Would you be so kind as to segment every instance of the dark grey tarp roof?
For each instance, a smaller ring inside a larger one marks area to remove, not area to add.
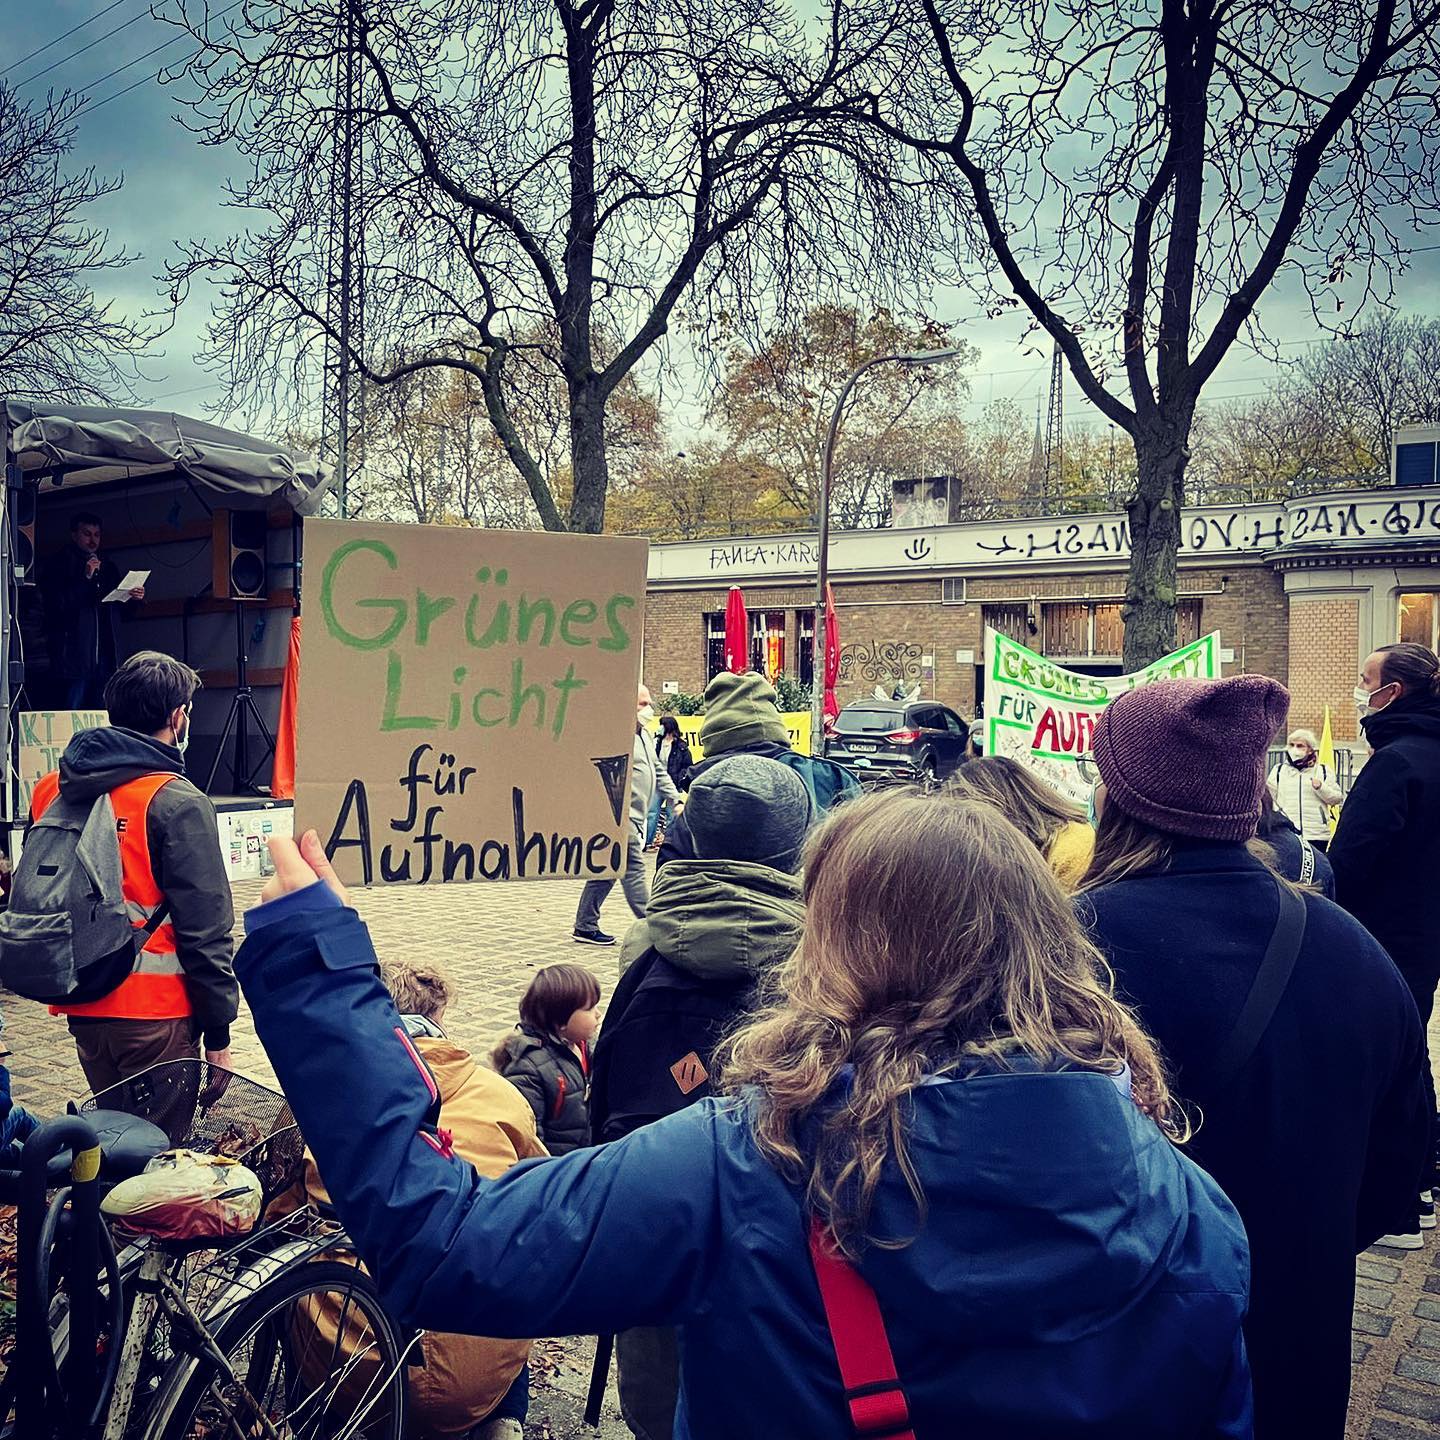
[[[57,469],[64,488],[177,472],[223,496],[247,496],[257,501],[276,495],[302,515],[315,514],[329,482],[314,459],[293,453],[281,445],[170,412],[93,406],[43,404],[6,398],[10,453],[26,472],[42,471],[41,489],[53,488]]]

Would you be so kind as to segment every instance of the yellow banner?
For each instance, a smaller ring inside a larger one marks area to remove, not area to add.
[[[809,712],[781,712],[780,717],[786,727],[791,748],[801,754],[810,754],[811,716]],[[700,742],[699,733],[705,717],[701,715],[678,715],[674,717],[679,724],[682,736],[691,750],[693,758],[697,762],[703,758],[703,748]],[[650,727],[653,732],[659,732],[659,723],[658,719]]]

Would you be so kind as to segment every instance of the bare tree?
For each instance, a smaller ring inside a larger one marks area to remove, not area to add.
[[[756,349],[733,347],[711,401],[710,418],[722,429],[737,462],[776,476],[782,510],[793,520],[816,525],[821,462],[828,425],[837,398],[856,366],[884,355],[965,346],[956,331],[930,318],[904,319],[881,308],[863,317],[852,305],[813,306],[791,324],[774,329]],[[850,401],[834,458],[830,501],[835,525],[842,529],[868,528],[889,523],[893,479],[952,472],[947,424],[969,395],[965,371],[974,361],[973,352],[935,370],[885,366],[871,373]]]
[[[106,231],[85,222],[87,208],[120,188],[121,180],[100,178],[92,167],[68,174],[65,167],[75,134],[74,118],[85,97],[71,94],[52,95],[36,106],[26,106],[0,83],[0,391],[63,401],[132,398],[136,358],[149,344],[154,332],[112,314],[112,304],[97,298],[93,287],[99,275],[126,267],[135,257],[110,247]]]
[[[703,440],[688,451],[657,452],[632,479],[616,488],[613,499],[613,524],[620,533],[643,534],[655,540],[689,540],[707,537],[771,533],[794,526],[797,517],[783,506],[780,496],[780,476],[736,455],[732,448]]]
[[[538,520],[531,496],[488,421],[480,385],[465,370],[428,368],[408,371],[369,397],[364,449],[366,485],[363,493],[352,492],[353,515],[371,514],[426,523],[450,523],[495,528],[533,528]],[[505,377],[506,402],[549,489],[562,504],[570,486],[564,386],[553,372],[530,364],[527,351]],[[613,479],[624,485],[653,454],[660,436],[659,403],[630,377],[619,386],[605,412],[606,445]]]
[[[1424,230],[1436,217],[1440,0],[1278,0],[1264,5],[1238,0],[1001,0],[979,7],[962,0],[899,0],[910,25],[893,30],[886,60],[852,101],[857,118],[910,149],[925,173],[954,187],[962,204],[960,223],[989,295],[1022,307],[1056,341],[1085,397],[1134,439],[1138,480],[1128,507],[1132,550],[1124,607],[1126,663],[1137,668],[1171,647],[1183,485],[1197,401],[1220,362],[1243,335],[1254,339],[1258,303],[1284,269],[1337,308],[1343,289],[1384,298],[1406,254],[1404,234]],[[888,26],[894,5],[875,0],[873,25]]]
[[[354,366],[379,385],[425,368],[449,367],[474,377],[492,427],[547,528],[601,529],[610,474],[603,416],[622,383],[667,332],[687,291],[700,280],[705,303],[746,309],[762,297],[845,273],[857,256],[878,256],[894,238],[875,150],[889,143],[841,125],[826,114],[826,99],[857,60],[854,31],[838,17],[817,49],[780,0],[278,0],[213,21],[204,0],[178,0],[177,18],[197,47],[178,79],[198,87],[193,122],[204,144],[236,146],[250,168],[231,196],[237,206],[272,217],[269,224],[219,244],[191,243],[169,275],[176,302],[200,275],[222,285],[208,357],[229,370],[244,403],[254,408],[303,391],[297,381],[323,337],[341,338],[324,302],[329,182],[337,115],[333,75],[347,59],[359,67],[358,106],[347,107],[360,150],[365,339],[349,336]],[[565,510],[511,406],[506,373],[521,362],[550,371],[563,383],[571,495]],[[618,337],[613,354],[600,355],[599,332]]]
[[[1388,473],[1393,430],[1403,423],[1440,423],[1440,320],[1385,313],[1310,352],[1300,366],[1303,382],[1313,396],[1314,408],[1332,424],[1345,426],[1357,436],[1361,449],[1361,466],[1378,478]]]
[[[1358,432],[1342,412],[1329,412],[1315,389],[1298,376],[1288,376],[1269,395],[1250,401],[1234,401],[1197,415],[1191,437],[1192,458],[1187,471],[1187,495],[1197,503],[1230,503],[1283,498],[1310,483],[1376,478]]]

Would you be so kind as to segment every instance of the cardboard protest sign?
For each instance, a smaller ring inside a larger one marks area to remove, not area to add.
[[[790,747],[800,754],[809,755],[811,725],[811,716],[809,712],[782,712],[778,716],[786,728]],[[700,740],[700,732],[705,717],[701,715],[676,715],[676,719],[679,725],[682,737],[692,754],[693,760],[697,762],[704,758],[704,750]],[[652,734],[658,734],[660,726],[658,718],[650,727]]]
[[[460,880],[614,876],[621,863],[626,833],[647,555],[646,540],[446,527],[306,520],[305,527],[306,624],[297,723],[296,831],[316,827],[342,878],[351,883],[437,883]]]
[[[1077,763],[1090,757],[1094,724],[1104,706],[1117,696],[1147,683],[1175,677],[1220,678],[1220,636],[1214,632],[1164,657],[1142,671],[1124,675],[1098,677],[1067,670],[990,628],[986,630],[985,753],[1009,756],[1026,764],[1061,794],[1083,804],[1091,787]]]
[[[19,815],[29,817],[35,784],[46,775],[56,770],[63,752],[73,735],[87,729],[109,725],[108,712],[102,710],[67,710],[19,712],[16,717],[19,734],[18,755]]]

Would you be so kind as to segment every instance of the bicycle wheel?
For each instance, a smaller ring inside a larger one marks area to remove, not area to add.
[[[303,1263],[265,1282],[210,1331],[230,1370],[204,1354],[179,1366],[143,1429],[148,1440],[201,1440],[217,1436],[266,1437],[272,1430],[286,1440],[401,1440],[405,1413],[404,1357],[371,1278],[355,1266],[335,1259]]]

